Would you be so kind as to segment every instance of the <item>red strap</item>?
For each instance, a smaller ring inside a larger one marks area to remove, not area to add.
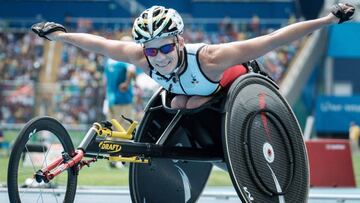
[[[227,69],[223,74],[223,76],[220,82],[221,87],[227,87],[231,85],[238,77],[248,72],[247,68],[242,65],[236,65]]]

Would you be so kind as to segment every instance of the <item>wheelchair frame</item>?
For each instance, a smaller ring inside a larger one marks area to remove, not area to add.
[[[138,123],[126,118],[131,124],[126,131],[117,120],[112,119],[111,122],[94,123],[88,131],[74,153],[69,155],[64,153],[52,163],[36,172],[35,178],[39,184],[42,180],[46,183],[69,168],[74,167],[75,172],[80,171],[84,165],[88,165],[98,159],[107,159],[110,161],[115,161],[135,163],[151,164],[151,158],[164,158],[181,160],[186,161],[217,162],[224,162],[224,157],[216,151],[193,147],[168,146],[164,145],[171,132],[184,113],[190,110],[172,109],[166,105],[166,91],[160,89],[163,105],[148,109],[152,111],[162,108],[175,113],[170,123],[163,132],[158,140],[154,143],[145,143],[132,141],[134,137],[136,127]],[[93,158],[87,161],[83,160],[84,157]],[[114,126],[115,130],[110,127]]]

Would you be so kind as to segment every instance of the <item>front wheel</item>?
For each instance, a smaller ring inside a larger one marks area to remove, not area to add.
[[[73,202],[75,197],[77,181],[77,176],[71,168],[55,177],[54,179],[47,183],[43,182],[37,183],[33,175],[40,169],[46,167],[57,158],[60,157],[62,152],[66,152],[69,154],[74,154],[74,147],[67,131],[58,121],[50,117],[41,117],[30,120],[21,131],[12,147],[8,167],[8,177],[7,181],[9,198],[11,203],[28,202]]]

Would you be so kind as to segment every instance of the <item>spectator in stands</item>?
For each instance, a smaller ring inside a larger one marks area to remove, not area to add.
[[[0,149],[4,148],[3,147],[4,139],[4,135],[2,130],[0,128]]]
[[[248,26],[248,31],[250,31],[251,37],[258,36],[259,36],[261,31],[260,24],[260,18],[258,16],[254,14],[249,25]]]
[[[139,67],[170,92],[176,94],[171,103],[172,108],[196,108],[210,100],[220,87],[220,81],[225,70],[235,65],[257,58],[274,49],[287,44],[323,27],[336,23],[344,22],[350,19],[355,10],[353,6],[339,3],[334,6],[331,13],[324,17],[312,20],[296,23],[285,27],[267,35],[248,40],[228,43],[208,45],[204,44],[185,44],[182,36],[184,24],[180,15],[174,9],[167,9],[161,6],[154,6],[146,10],[135,20],[133,28],[133,37],[138,43],[110,40],[94,35],[79,33],[67,33],[64,27],[55,23],[37,23],[31,28],[40,36],[51,40],[69,43],[84,49],[105,55],[116,60],[132,63]]]
[[[351,122],[350,124],[349,133],[349,137],[350,141],[352,144],[352,151],[355,152],[359,152],[360,148],[360,128],[355,122]]]
[[[108,107],[107,119],[109,120],[114,119],[118,120],[122,126],[126,126],[130,123],[125,122],[120,116],[123,115],[131,119],[134,119],[133,104],[133,93],[132,80],[135,79],[135,75],[136,67],[131,64],[118,61],[115,61],[111,59],[107,59],[105,67],[106,93],[106,100]],[[131,37],[125,36],[120,39],[126,41],[132,41]]]
[[[219,27],[219,32],[221,36],[222,39],[221,39],[220,43],[225,43],[231,41],[233,41],[237,40],[237,34],[235,31],[235,26],[232,22],[231,18],[230,17],[226,17],[220,22]],[[228,41],[227,39],[228,37]]]

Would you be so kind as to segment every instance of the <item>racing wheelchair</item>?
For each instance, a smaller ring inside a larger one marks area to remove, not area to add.
[[[169,104],[173,95],[160,88],[152,97],[145,108],[145,113],[138,127],[136,122],[129,120],[131,126],[126,130],[115,120],[94,123],[84,137],[79,146],[75,149],[67,131],[60,122],[50,117],[42,117],[31,119],[21,131],[14,144],[10,157],[8,169],[8,194],[11,202],[24,202],[23,198],[30,190],[38,192],[37,201],[43,202],[47,195],[42,193],[47,189],[56,194],[57,182],[63,182],[64,196],[48,195],[63,202],[73,202],[76,194],[77,176],[81,168],[99,159],[106,159],[113,161],[130,162],[129,171],[129,185],[132,202],[153,202],[157,203],[168,202],[196,202],[204,188],[214,164],[228,171],[235,190],[242,202],[307,202],[309,183],[309,172],[307,156],[301,130],[291,108],[278,91],[278,86],[258,67],[256,62],[245,64],[250,71],[236,79],[229,88],[223,90],[207,103],[196,109],[170,109]],[[33,187],[23,188],[22,181],[27,178]],[[40,145],[36,144],[40,140],[51,143]],[[39,159],[34,152],[41,154]]]

